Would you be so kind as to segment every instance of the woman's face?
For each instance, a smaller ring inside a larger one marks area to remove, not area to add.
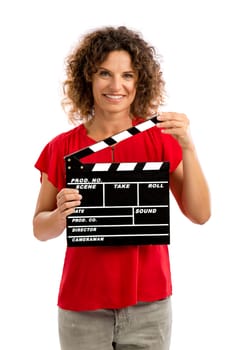
[[[92,83],[95,111],[114,113],[125,112],[129,113],[131,105],[136,95],[136,89],[137,75],[132,66],[131,58],[128,52],[122,50],[120,51],[113,51],[109,53],[105,61],[100,64],[97,71],[93,76]]]

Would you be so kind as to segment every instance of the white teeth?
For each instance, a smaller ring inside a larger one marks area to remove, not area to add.
[[[122,95],[118,96],[120,95],[115,96],[117,95],[106,95],[106,97],[113,99],[121,99],[122,97]]]

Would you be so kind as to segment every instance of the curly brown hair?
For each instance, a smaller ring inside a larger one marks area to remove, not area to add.
[[[164,101],[165,93],[164,86],[165,84],[162,75],[161,68],[155,48],[150,45],[142,38],[141,34],[123,26],[117,27],[104,27],[86,34],[72,52],[66,59],[66,79],[63,84],[63,89],[65,96],[62,102],[64,109],[68,108],[67,113],[70,121],[74,123],[79,119],[83,120],[92,117],[94,101],[92,90],[92,75],[97,72],[99,66],[107,57],[110,52],[122,50],[127,51],[131,57],[132,65],[138,76],[136,96],[131,106],[131,115],[145,118],[152,114]]]

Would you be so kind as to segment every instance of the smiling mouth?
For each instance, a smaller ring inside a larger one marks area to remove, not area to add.
[[[125,96],[121,95],[118,95],[104,94],[104,96],[110,99],[117,100],[119,100],[123,98]]]

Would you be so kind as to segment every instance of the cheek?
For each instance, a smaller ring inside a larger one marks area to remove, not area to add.
[[[99,80],[97,81],[93,81],[92,90],[93,90],[93,94],[95,95],[99,93],[103,88],[104,90],[104,88],[106,84],[104,81]]]
[[[136,94],[136,90],[137,86],[136,82],[132,83],[131,84],[129,87],[129,89],[130,89],[132,93]]]
[[[133,99],[135,98],[136,94],[136,85],[135,85],[131,86],[131,87],[130,91]]]
[[[92,87],[92,92],[94,97],[98,96],[98,94],[100,90],[100,84],[97,82],[93,82]]]

